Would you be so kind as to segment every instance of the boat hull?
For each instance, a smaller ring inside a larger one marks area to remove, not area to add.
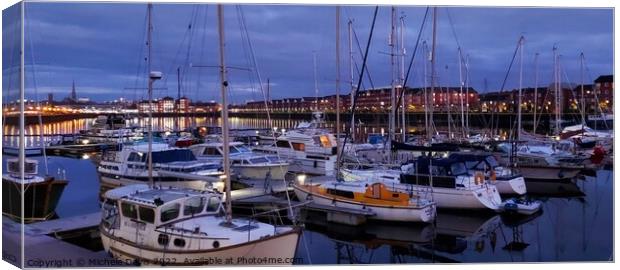
[[[580,169],[565,168],[551,167],[523,167],[519,166],[518,169],[523,176],[526,181],[554,181],[567,182],[576,177],[579,173]]]
[[[368,216],[369,219],[389,221],[412,222],[431,222],[435,219],[436,213],[436,209],[434,204],[430,204],[416,208],[412,207],[384,206],[371,205],[333,198],[310,192],[310,191],[302,186],[294,185],[294,191],[296,195],[302,202],[311,201],[319,205],[339,207],[349,209],[363,211],[368,211],[373,214]]]
[[[233,165],[232,168],[235,172],[240,178],[257,179],[265,179],[268,173],[270,173],[270,179],[275,180],[281,180],[285,179],[285,176],[289,169],[289,165],[285,164],[279,165],[280,164],[268,165],[261,164],[260,166],[244,165]]]
[[[508,180],[499,180],[495,181],[495,185],[500,194],[511,195],[521,195],[526,194],[527,190],[524,178],[522,177],[516,177],[516,178]]]
[[[316,175],[335,176],[335,166],[336,160],[335,156],[325,159],[320,159],[298,158],[294,158],[290,160],[289,171],[297,173],[300,173],[312,175]]]
[[[142,246],[124,239],[115,237],[111,234],[101,227],[101,239],[105,250],[115,258],[127,262],[132,262],[141,265],[221,265],[290,265],[294,263],[295,251],[297,246],[301,231],[296,228],[284,233],[232,246],[200,250],[180,251]]]
[[[48,219],[54,216],[56,207],[65,188],[68,182],[64,180],[57,180],[49,178],[42,182],[38,182],[24,185],[25,192],[23,198],[21,195],[21,184],[3,178],[2,184],[3,202],[3,214],[8,216],[13,219],[19,221],[23,220],[26,223]],[[21,210],[22,199],[24,204],[24,215],[22,216]]]
[[[100,195],[102,195],[108,190],[124,186],[135,184],[149,184],[148,177],[144,177],[133,179],[118,176],[118,178],[112,175],[100,175]],[[173,181],[162,181],[155,176],[154,179],[154,183],[158,186],[166,187],[187,188],[197,190],[208,190],[211,184],[209,182],[201,180],[189,180],[185,179]]]

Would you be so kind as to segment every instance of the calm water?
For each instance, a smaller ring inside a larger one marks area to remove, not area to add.
[[[315,224],[307,224],[299,244],[297,256],[303,258],[304,263],[319,264],[403,263],[443,262],[524,262],[581,261],[612,261],[613,243],[612,211],[613,181],[612,171],[600,171],[596,177],[587,177],[568,185],[550,184],[536,189],[537,197],[545,201],[541,215],[519,220],[489,213],[451,212],[439,212],[436,224],[423,225],[373,222],[358,228],[333,224],[323,224],[319,218],[313,219]],[[49,157],[49,171],[55,173],[59,169],[64,170],[69,183],[59,203],[57,210],[59,217],[70,217],[99,211],[98,200],[99,185],[95,167],[91,160]],[[39,171],[44,172],[42,164]]]
[[[305,264],[419,263],[438,262],[538,262],[571,261],[608,261],[613,259],[613,171],[599,170],[596,177],[584,177],[567,184],[550,184],[528,185],[528,191],[537,193],[536,197],[544,201],[543,212],[536,216],[519,219],[497,215],[493,213],[451,212],[440,211],[435,224],[424,225],[373,222],[360,227],[352,227],[325,223],[318,217],[309,217],[314,224],[307,224],[298,246],[297,257],[303,258]],[[59,217],[70,217],[99,211],[98,200],[99,184],[94,163],[88,159],[75,159],[60,157],[49,157],[48,165],[50,174],[64,172],[69,183],[59,203],[57,210]],[[57,124],[48,126],[52,133],[69,133],[80,125],[88,125],[87,120],[76,120],[81,124]],[[236,127],[258,126],[259,120],[252,126],[252,120],[239,120]],[[293,120],[279,122],[285,129],[287,124],[295,125]],[[45,172],[42,158],[38,157],[41,173]],[[3,168],[7,160],[3,157]]]

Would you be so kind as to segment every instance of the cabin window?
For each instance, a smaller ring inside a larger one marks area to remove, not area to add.
[[[217,211],[220,205],[220,200],[219,198],[214,196],[215,197],[210,197],[208,203],[207,208],[207,212],[213,212]]]
[[[129,218],[133,219],[137,219],[137,212],[136,207],[135,205],[124,202],[122,202],[121,205],[121,209],[123,216]]]
[[[187,199],[184,203],[184,209],[183,214],[186,215],[192,215],[200,213],[203,211],[205,203],[205,198],[203,197],[194,197]]]
[[[142,155],[135,152],[131,152],[129,156],[127,160],[127,161],[132,162],[138,162],[142,161]]]
[[[354,193],[350,191],[339,190],[335,189],[327,189],[327,193],[332,195],[348,198],[354,199]]]
[[[270,161],[267,158],[263,157],[256,157],[258,158],[254,158],[250,159],[250,163],[255,164],[263,163],[267,163]]]
[[[169,236],[165,234],[159,234],[158,239],[158,244],[162,245],[163,246],[167,246],[169,242]]]
[[[140,220],[146,222],[150,223],[154,223],[155,217],[155,213],[154,209],[145,207],[139,207],[139,214]]]
[[[179,216],[180,208],[180,204],[178,203],[174,203],[172,204],[166,205],[161,208],[161,214],[160,221],[162,222],[166,222],[174,219],[178,217]]]
[[[301,143],[297,143],[293,142],[291,143],[294,150],[299,151],[305,151],[305,144]]]
[[[287,141],[278,140],[277,142],[276,140],[276,146],[279,147],[286,148],[290,148],[289,142]]]
[[[496,159],[492,156],[489,156],[485,159],[486,161],[489,165],[490,166],[493,168],[498,167],[499,165]]]
[[[207,156],[221,156],[220,152],[215,148],[206,147],[203,153],[203,154]]]
[[[185,245],[185,240],[180,238],[175,238],[173,242],[173,244],[177,247],[184,247]]]
[[[459,175],[466,174],[468,171],[464,163],[460,163],[452,163],[450,172],[451,170],[452,175]]]
[[[241,160],[233,160],[232,163],[234,165],[236,165],[241,164]]]

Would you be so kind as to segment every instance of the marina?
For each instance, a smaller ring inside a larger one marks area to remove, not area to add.
[[[311,51],[312,72],[314,86],[297,73],[304,69],[277,54],[288,75],[273,71],[272,58],[267,65],[271,72],[261,73],[265,40],[277,41],[266,35],[253,35],[262,6],[210,4],[142,5],[95,3],[124,14],[128,21],[114,21],[117,31],[141,40],[118,60],[129,68],[129,52],[140,57],[134,75],[115,73],[104,87],[105,76],[83,80],[94,86],[78,86],[72,77],[69,95],[58,102],[51,92],[42,100],[38,92],[50,90],[50,73],[34,69],[42,61],[34,56],[34,46],[46,47],[45,39],[29,38],[41,25],[27,23],[26,9],[38,16],[61,6],[73,13],[87,5],[20,3],[2,15],[20,17],[22,39],[2,47],[10,60],[3,83],[2,172],[3,188],[3,260],[24,268],[204,266],[268,266],[359,264],[614,262],[614,152],[613,103],[614,79],[604,57],[585,58],[600,52],[587,50],[576,57],[557,43],[541,53],[529,52],[530,46],[542,50],[534,35],[520,33],[515,43],[495,45],[508,53],[491,65],[473,55],[473,76],[477,77],[477,66],[490,66],[483,78],[470,79],[470,53],[479,54],[479,49],[463,49],[457,35],[472,43],[467,31],[454,22],[450,10],[475,13],[490,10],[431,6],[317,6],[316,20],[329,35],[316,40],[328,45]],[[612,13],[605,9],[575,9],[587,15],[598,14],[606,26]],[[114,37],[114,45],[98,54],[132,47]],[[309,24],[304,15],[296,35],[303,41]],[[539,54],[545,71],[553,76],[539,81]],[[294,54],[300,63],[308,53],[297,47]],[[117,91],[119,78],[135,80]],[[374,34],[389,37],[378,47]],[[89,13],[108,19],[107,11]],[[450,25],[452,40],[442,32]],[[487,76],[491,74],[493,87],[489,90]],[[578,73],[579,85],[569,82]],[[519,9],[506,8],[509,12],[525,12]],[[260,23],[274,20],[267,15]],[[3,28],[3,35],[16,29]],[[134,20],[144,14],[142,24]]]

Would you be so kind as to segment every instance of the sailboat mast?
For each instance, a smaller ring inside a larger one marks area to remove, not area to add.
[[[353,61],[354,61],[353,57],[353,53],[352,30],[352,22],[350,19],[348,22],[348,35],[349,57],[349,73],[350,77],[351,101],[351,105],[352,107],[355,102],[355,95],[354,78]],[[354,142],[355,140],[355,118],[354,114],[351,114],[351,137]]]
[[[428,78],[427,74],[428,74],[427,70],[428,64],[426,58],[428,54],[428,49],[426,41],[424,41],[423,44],[423,48],[424,56],[422,60],[423,66],[423,76],[424,86],[423,90],[424,98],[424,103],[425,129],[427,132],[427,139],[430,139],[429,120],[429,106],[428,91],[428,87],[427,89],[428,84],[427,80]]]
[[[318,111],[319,111],[318,93],[319,91],[318,87],[317,70],[316,51],[313,51],[313,65],[315,89],[315,106],[316,106],[315,110]]]
[[[523,71],[523,52],[524,38],[522,35],[519,41],[520,61],[519,82],[518,103],[518,120],[517,129],[518,129],[516,134],[517,136],[517,140],[521,140],[522,126],[522,93],[523,85],[522,87]]]
[[[435,56],[436,50],[436,43],[437,21],[437,7],[433,7],[433,26],[432,37],[431,60],[431,74],[430,105],[429,119],[431,128],[427,129],[428,139],[430,140],[432,136],[432,132],[431,130],[433,126],[434,118],[433,114],[434,108],[434,99],[435,77],[435,72],[436,54]]]
[[[340,119],[340,6],[336,6],[336,66],[336,133],[339,137],[341,132]],[[336,145],[337,149],[337,160],[340,161],[340,143],[337,141]],[[336,162],[336,169],[339,170],[340,166],[340,162]]]
[[[464,109],[463,90],[464,84],[462,72],[462,64],[463,66],[462,59],[462,52],[460,47],[459,46],[458,51],[459,78],[460,94],[459,92],[460,99],[461,119],[462,138],[465,138],[465,113]]]
[[[402,142],[405,143],[406,141],[406,102],[406,95],[404,82],[405,78],[404,72],[405,68],[405,54],[406,54],[404,42],[404,34],[405,30],[404,19],[404,15],[400,17],[400,76],[400,83],[401,87],[400,88],[402,92],[402,108],[401,112],[402,122]]]
[[[395,30],[396,10],[394,6],[392,6],[391,11],[391,30],[389,36],[390,55],[391,73],[391,82],[390,105],[391,111],[389,119],[389,138],[391,143],[395,138],[395,127],[396,123],[395,119],[396,109],[396,100],[395,102],[396,92],[395,94],[396,89],[395,84],[396,84],[395,71]]]
[[[152,152],[152,142],[153,138],[152,133],[152,100],[153,96],[152,93],[153,91],[152,86],[153,80],[149,78],[148,89],[148,98],[149,102],[148,117],[148,154],[148,172],[149,184],[152,188],[154,186],[153,175]],[[151,68],[152,60],[151,62],[152,32],[152,3],[148,3],[147,12],[148,23],[147,30],[147,68],[148,72],[151,72]]]
[[[557,136],[559,134],[561,125],[560,124],[561,119],[560,116],[561,105],[560,103],[561,99],[560,94],[561,93],[560,86],[560,79],[559,56],[557,53],[557,47],[554,47],[553,52],[554,56],[555,80],[555,115],[555,131]]]
[[[226,220],[229,224],[232,219],[231,190],[230,168],[229,153],[229,136],[227,98],[227,88],[228,84],[227,79],[227,73],[224,54],[225,50],[224,22],[223,19],[223,6],[219,3],[217,7],[219,42],[220,64],[220,76],[221,84],[222,106],[221,113],[222,117],[223,155],[223,162],[225,177],[226,201],[225,199],[226,213]]]
[[[537,117],[538,97],[538,61],[539,53],[535,53],[535,79],[534,98],[534,102],[533,119],[533,123],[534,127],[533,128],[533,133],[535,134],[536,133],[537,125]]]
[[[580,57],[580,67],[581,87],[581,106],[582,122],[584,127],[586,124],[585,111],[586,107],[585,105],[584,78],[583,73],[584,67],[584,56],[583,52],[581,52]]]
[[[177,67],[177,100],[178,104],[175,104],[176,111],[175,122],[175,131],[179,131],[180,129],[179,122],[180,106],[180,100],[181,86],[180,71],[180,67]]]
[[[469,73],[469,54],[466,55],[465,64],[465,87],[466,91],[465,95],[466,103],[466,117],[465,119],[466,123],[466,127],[465,131],[466,137],[469,137],[469,120],[470,116],[469,114],[470,110],[469,96],[470,98],[469,87],[469,78],[470,80]]]

